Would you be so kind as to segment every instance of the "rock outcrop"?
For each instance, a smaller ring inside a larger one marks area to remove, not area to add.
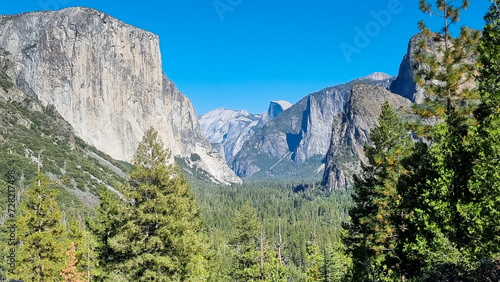
[[[415,72],[414,68],[418,65],[417,64],[414,54],[418,49],[418,43],[425,38],[421,33],[419,33],[411,38],[408,45],[407,52],[404,57],[400,65],[398,74],[396,78],[392,83],[390,87],[390,91],[398,94],[416,103],[422,103],[424,98],[424,89],[416,84],[414,81],[415,76]],[[431,41],[427,41],[427,43],[430,47],[434,47],[434,43]]]
[[[429,55],[435,55],[438,59],[442,58],[442,54],[437,51],[441,48],[444,48],[444,40],[442,35],[436,34],[430,39],[426,37],[421,33],[418,33],[411,38],[409,42],[407,51],[400,65],[399,72],[396,78],[390,86],[391,92],[398,94],[418,104],[423,103],[426,97],[424,88],[418,85],[414,82],[415,76],[415,70],[425,69],[429,70],[429,67],[418,63],[415,57],[415,53],[420,50],[419,43],[424,39],[426,47],[425,52]],[[477,87],[473,81],[469,81],[461,87],[473,88]],[[468,58],[464,61],[473,65],[476,60],[477,59],[473,56]],[[463,80],[467,80],[465,74]],[[475,31],[471,29],[471,33]]]
[[[233,158],[241,149],[244,143],[259,129],[263,127],[266,123],[280,115],[284,111],[292,106],[288,101],[271,101],[267,112],[260,114],[251,114],[244,110],[232,110],[221,108],[213,110],[199,117],[201,126],[207,138],[215,149],[224,157],[227,162],[230,162]]]
[[[269,178],[320,178],[324,167],[323,161],[330,145],[332,123],[335,116],[343,112],[349,94],[353,86],[359,83],[364,83],[388,87],[392,79],[389,75],[376,73],[367,77],[355,80],[348,83],[327,88],[307,96],[256,131],[245,143],[239,153],[235,155],[231,163],[233,169],[240,177]]]
[[[231,110],[223,108],[218,108],[207,113],[199,118],[201,126],[207,138],[215,149],[224,157],[226,161],[231,160],[234,155],[240,151],[243,144],[255,131],[259,126],[262,116],[248,113],[246,110]]]
[[[166,146],[171,150],[174,156],[186,158],[195,154],[200,157],[195,165],[204,170],[217,182],[227,184],[241,181],[228,167],[221,156],[213,149],[201,130],[196,113],[189,99],[177,90],[176,86],[163,74],[158,36],[127,24],[96,10],[79,7],[50,12],[36,12],[13,16],[0,16],[0,51],[7,61],[12,62],[13,68],[8,74],[19,88],[44,105],[53,105],[63,118],[69,122],[78,136],[91,145],[117,159],[130,161],[145,131],[151,126],[157,129]]]
[[[369,133],[371,129],[378,125],[378,118],[380,114],[382,105],[386,100],[401,114],[411,112],[411,101],[401,96],[389,92],[386,88],[374,85],[358,84],[353,86],[352,90],[349,96],[344,112],[335,117],[331,137],[331,142],[326,157],[325,170],[322,183],[328,191],[343,191],[351,187],[353,174],[359,172],[361,168],[360,161],[365,160],[364,149],[365,144],[371,144]]]
[[[271,101],[267,112],[263,114],[262,113],[262,118],[260,123],[263,127],[264,124],[280,115],[282,112],[286,110],[292,106],[292,104],[286,101],[280,100],[278,101]]]

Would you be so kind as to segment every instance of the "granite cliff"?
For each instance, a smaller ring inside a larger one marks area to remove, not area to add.
[[[211,111],[199,117],[201,126],[207,138],[215,149],[224,157],[227,162],[230,162],[235,155],[241,150],[244,143],[259,129],[263,127],[266,123],[275,118],[284,111],[292,106],[288,101],[271,101],[267,112],[260,114],[251,114],[245,110],[231,110],[223,108],[219,108]]]
[[[343,112],[350,92],[353,86],[359,83],[377,85],[388,88],[393,78],[386,74],[376,73],[366,77],[354,80],[348,83],[326,88],[318,92],[308,95],[259,129],[246,141],[242,148],[233,158],[230,163],[234,171],[241,177],[266,178],[276,179],[285,178],[293,178],[302,179],[307,178],[320,179],[324,168],[324,158],[330,145],[332,124],[334,117]]]
[[[390,92],[386,88],[374,85],[362,84],[358,84],[353,86],[352,90],[349,95],[344,112],[334,118],[330,145],[326,155],[325,168],[322,184],[330,191],[343,191],[349,188],[352,183],[352,175],[359,172],[361,168],[360,162],[365,160],[364,149],[365,144],[372,144],[369,136],[370,130],[378,125],[378,118],[380,114],[382,104],[387,100],[401,115],[408,114],[411,110],[411,101],[399,95]]]
[[[189,99],[177,90],[176,86],[163,74],[158,36],[122,22],[104,13],[92,9],[76,7],[58,11],[26,13],[21,15],[0,17],[0,56],[11,65],[7,72],[17,86],[31,98],[45,106],[53,105],[55,109],[74,129],[75,133],[86,142],[116,159],[130,161],[134,152],[146,129],[152,126],[157,129],[166,146],[171,150],[174,156],[188,160],[189,164],[205,171],[214,182],[227,184],[241,181],[228,167],[221,156],[213,149],[201,130],[196,113]]]
[[[441,48],[444,48],[444,40],[442,35],[436,34],[430,39],[426,37],[421,33],[418,33],[411,38],[408,44],[407,52],[404,57],[400,65],[398,74],[396,78],[390,86],[390,91],[411,100],[413,102],[418,104],[423,103],[426,97],[424,88],[418,85],[414,82],[416,70],[424,69],[428,69],[428,67],[418,63],[415,57],[415,53],[420,50],[419,43],[424,40],[426,45],[425,52],[428,55],[434,55],[441,59],[442,55],[437,51]],[[465,83],[464,87],[475,88],[476,86],[473,81]],[[476,61],[476,56],[472,56],[466,59],[466,62],[473,63]],[[476,31],[472,29],[469,31],[473,32]]]
[[[410,40],[408,44],[407,52],[404,57],[400,65],[398,74],[396,78],[392,83],[390,87],[390,91],[394,93],[398,94],[416,103],[422,103],[425,97],[423,88],[419,86],[414,82],[415,72],[414,68],[418,65],[415,58],[414,54],[418,49],[418,43],[426,38],[420,33],[413,36]],[[436,48],[436,42],[428,40],[426,41],[431,50],[432,49]]]
[[[441,35],[435,34],[431,40],[427,38],[420,33],[415,35],[410,39],[406,53],[400,65],[399,72],[395,80],[391,83],[389,88],[390,92],[385,89],[359,85],[353,88],[344,113],[334,119],[330,148],[326,156],[326,167],[322,182],[326,189],[332,191],[344,190],[351,186],[353,174],[360,172],[360,161],[365,159],[363,147],[365,143],[371,144],[369,137],[370,129],[376,126],[381,106],[384,100],[388,100],[394,108],[398,110],[403,119],[419,120],[423,123],[431,125],[438,123],[438,119],[434,118],[422,119],[412,114],[411,102],[418,104],[423,103],[426,97],[425,89],[414,82],[416,70],[429,67],[419,64],[415,58],[415,53],[420,50],[419,43],[424,39],[427,47],[424,52],[440,57],[438,50],[444,46],[444,41]],[[467,83],[467,87],[475,88],[474,83]],[[429,142],[413,136],[418,142]],[[476,59],[472,57],[466,60],[472,62]]]

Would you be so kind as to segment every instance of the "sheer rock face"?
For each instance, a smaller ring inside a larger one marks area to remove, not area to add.
[[[417,85],[414,81],[415,77],[415,70],[425,69],[429,70],[429,67],[418,63],[415,58],[415,53],[420,49],[419,44],[423,39],[427,47],[427,52],[437,56],[440,60],[442,58],[442,54],[437,51],[445,46],[443,36],[435,34],[432,39],[425,37],[422,33],[418,33],[411,38],[409,42],[407,51],[400,65],[399,71],[397,76],[390,86],[391,92],[398,94],[408,99],[417,104],[423,103],[426,97],[425,90],[422,86]],[[474,81],[470,81],[465,83],[464,87],[471,88],[476,88]],[[476,57],[472,56],[465,61],[468,63],[473,63],[476,61]]]
[[[315,93],[308,95],[259,129],[247,140],[240,151],[236,154],[231,162],[233,170],[241,177],[268,178],[320,178],[324,167],[323,161],[331,142],[331,130],[334,117],[344,111],[346,102],[353,85],[364,83],[388,87],[393,78],[388,75],[380,73],[375,74],[340,85],[327,88]]]
[[[301,165],[311,156],[325,154],[329,143],[331,124],[334,115],[343,110],[345,92],[336,88],[330,88],[307,96],[256,131],[246,142],[238,154],[233,158],[232,163],[233,170],[240,176],[249,177],[259,172],[263,178],[278,176],[292,172],[288,167],[295,163],[293,170],[299,171],[300,169],[297,164]],[[280,169],[281,165],[288,166]]]
[[[259,126],[262,116],[248,113],[246,110],[231,110],[223,108],[218,108],[207,113],[199,118],[202,129],[214,148],[228,161],[237,153],[241,150],[243,144],[255,131]]]
[[[163,74],[158,36],[122,22],[96,10],[84,8],[68,8],[61,11],[28,13],[19,16],[0,16],[0,47],[6,59],[12,62],[14,67],[9,76],[13,78],[18,87],[25,91],[29,96],[45,105],[53,105],[63,118],[69,122],[78,136],[91,145],[117,159],[130,161],[145,131],[151,126],[157,129],[166,146],[178,157],[187,157],[197,153],[201,158],[196,165],[210,174],[215,181],[222,183],[237,183],[241,181],[229,168],[205,138],[198,121],[196,113],[189,99],[177,90],[176,86]]]
[[[230,162],[235,155],[242,149],[244,143],[259,129],[263,127],[266,123],[280,115],[284,111],[292,106],[288,101],[271,101],[269,107],[268,111],[262,114],[251,114],[245,110],[231,110],[223,108],[219,108],[211,111],[203,115],[199,118],[202,129],[214,148],[224,157],[227,162]]]
[[[292,104],[286,101],[281,100],[279,101],[271,101],[268,109],[267,113],[264,113],[263,116],[262,121],[267,122],[275,118],[281,114],[282,112],[286,110],[292,106]]]
[[[325,170],[322,183],[328,191],[342,191],[348,189],[352,184],[352,177],[354,173],[359,173],[361,169],[361,161],[365,161],[364,148],[365,144],[371,144],[369,133],[371,129],[378,125],[378,118],[380,114],[382,105],[386,99],[392,106],[392,107],[401,113],[411,111],[411,101],[398,95],[389,92],[386,88],[374,85],[358,84],[353,87],[346,104],[345,111],[334,119],[330,146],[326,155],[326,159]]]
[[[411,38],[410,43],[409,41],[407,52],[404,57],[401,63],[399,68],[399,72],[397,78],[393,82],[390,87],[391,92],[399,94],[404,97],[411,100],[413,102],[421,103],[424,98],[424,89],[416,84],[414,81],[414,70],[412,66],[416,66],[416,61],[413,54],[417,51],[418,45],[417,47],[418,42],[424,38],[421,34],[417,34]]]

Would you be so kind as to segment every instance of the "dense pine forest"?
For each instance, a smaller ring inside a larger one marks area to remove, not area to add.
[[[418,7],[434,21],[442,21],[442,30],[430,30],[423,21],[418,23],[424,37],[415,56],[416,83],[426,91],[425,103],[413,106],[414,120],[405,122],[387,102],[383,104],[377,127],[370,132],[371,145],[364,148],[366,159],[350,191],[328,192],[318,183],[248,181],[242,185],[225,186],[208,183],[188,174],[172,162],[173,158],[153,127],[147,131],[137,149],[131,164],[115,161],[71,134],[67,126],[49,107],[32,112],[34,101],[0,101],[0,138],[0,181],[1,193],[0,278],[28,281],[500,281],[500,0],[494,0],[486,14],[484,30],[476,31],[463,27],[457,37],[451,37],[450,27],[459,23],[460,16],[468,7],[469,1],[436,1],[435,5],[421,0]],[[12,86],[8,77],[0,72],[2,88],[7,92]],[[428,42],[439,42],[437,50],[430,50]]]

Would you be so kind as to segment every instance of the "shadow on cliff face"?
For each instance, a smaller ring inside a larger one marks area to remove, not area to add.
[[[302,139],[302,134],[300,133],[297,134],[287,133],[286,136],[287,143],[289,151],[291,152],[295,152],[298,147],[299,146]]]

